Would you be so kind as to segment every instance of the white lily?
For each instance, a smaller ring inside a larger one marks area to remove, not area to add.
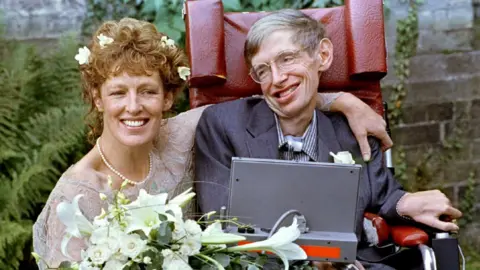
[[[206,244],[208,245],[212,244],[214,245],[219,244],[238,243],[238,242],[246,240],[246,238],[235,234],[226,233],[222,232],[221,223],[217,221],[211,224],[202,232],[201,239],[202,244]]]
[[[297,220],[295,217],[292,225],[288,227],[281,227],[276,233],[266,240],[243,245],[231,247],[226,250],[231,252],[246,251],[260,250],[269,251],[274,253],[281,258],[284,264],[285,270],[288,270],[288,260],[304,260],[308,258],[304,250],[299,246],[293,242],[300,236],[300,231],[298,228]]]
[[[127,219],[128,223],[127,227],[125,230],[126,234],[137,230],[142,230],[145,234],[148,237],[152,229],[158,228],[161,223],[159,218],[158,213],[151,208],[144,207],[142,208],[138,208],[130,210],[129,215],[126,219]]]
[[[329,153],[334,159],[334,163],[347,164],[355,164],[355,162],[353,158],[351,153],[347,151],[342,151],[335,154],[331,152]]]
[[[183,222],[183,213],[182,209],[179,205],[173,204],[167,204],[167,206],[165,208],[165,213],[162,213],[167,216],[168,221],[170,221],[174,222],[179,221]],[[173,215],[171,214],[172,212],[173,214]],[[169,213],[166,212],[168,211]]]
[[[166,208],[166,204],[168,196],[168,193],[162,193],[155,195],[151,195],[147,193],[143,188],[139,192],[138,198],[136,200],[129,204],[125,205],[125,208],[131,210],[142,208],[148,208],[153,210],[158,213],[163,214],[165,214]]]
[[[56,209],[57,215],[59,219],[66,227],[65,231],[66,233],[62,241],[61,245],[62,253],[66,256],[70,258],[67,252],[67,247],[69,240],[73,237],[80,238],[84,236],[88,236],[92,233],[93,229],[93,225],[88,220],[82,213],[79,207],[78,202],[80,198],[84,196],[83,194],[77,194],[72,201],[72,203],[62,202],[58,204]]]
[[[181,206],[179,207],[183,207],[196,195],[195,192],[191,192],[192,188],[187,189],[187,190],[168,201],[169,206],[170,205],[175,204]]]
[[[182,80],[186,81],[188,76],[192,75],[191,74],[190,68],[182,66],[181,66],[177,68],[177,71],[179,75]]]

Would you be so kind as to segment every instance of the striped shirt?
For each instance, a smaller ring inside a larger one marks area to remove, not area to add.
[[[280,125],[278,118],[275,113],[275,118],[278,136],[279,146],[278,145],[279,153],[279,158],[284,160],[305,161],[318,161],[317,140],[317,126],[316,113],[314,110],[314,114],[311,122],[302,137],[284,136],[282,131]]]

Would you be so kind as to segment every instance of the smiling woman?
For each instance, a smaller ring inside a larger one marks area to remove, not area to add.
[[[65,228],[57,216],[56,209],[61,202],[70,202],[79,194],[83,194],[82,200],[78,201],[79,208],[90,222],[113,197],[112,187],[117,190],[125,180],[129,184],[123,189],[127,199],[134,200],[142,189],[151,194],[166,192],[175,195],[192,186],[192,175],[191,150],[193,146],[193,136],[196,124],[203,108],[196,109],[167,120],[163,119],[163,114],[171,108],[177,94],[184,89],[186,80],[189,74],[188,61],[184,52],[175,45],[173,41],[161,33],[150,23],[127,18],[119,21],[107,21],[94,33],[90,45],[80,48],[75,58],[79,64],[83,85],[83,95],[85,102],[91,106],[87,116],[90,129],[89,136],[90,142],[97,144],[83,158],[64,172],[51,194],[34,227],[34,249],[44,260],[39,263],[40,268],[57,267],[60,262],[66,260],[60,251]],[[66,249],[75,261],[81,259],[80,251],[85,245],[78,239],[72,239]]]

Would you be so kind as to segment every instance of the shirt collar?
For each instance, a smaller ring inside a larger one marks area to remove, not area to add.
[[[301,147],[301,151],[309,156],[312,160],[316,161],[318,160],[317,141],[317,123],[316,110],[314,112],[312,120],[301,138],[302,145]],[[289,145],[286,136],[284,137],[277,115],[274,113],[279,143],[278,148],[280,150],[284,150],[285,145]]]

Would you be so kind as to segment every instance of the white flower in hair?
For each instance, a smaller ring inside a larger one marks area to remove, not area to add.
[[[96,37],[98,38],[100,47],[102,48],[106,47],[104,46],[111,43],[114,41],[113,38],[103,35],[105,34],[100,34],[100,35]]]
[[[175,47],[175,43],[174,40],[170,39],[166,36],[164,36],[161,38],[162,46]]]
[[[87,64],[89,63],[90,51],[88,48],[89,47],[84,46],[83,48],[79,48],[78,51],[78,53],[79,54],[75,55],[75,60],[77,60],[80,65]]]
[[[181,66],[177,68],[178,73],[181,79],[185,80],[186,81],[188,76],[190,76],[191,75],[190,68],[182,66]]]

